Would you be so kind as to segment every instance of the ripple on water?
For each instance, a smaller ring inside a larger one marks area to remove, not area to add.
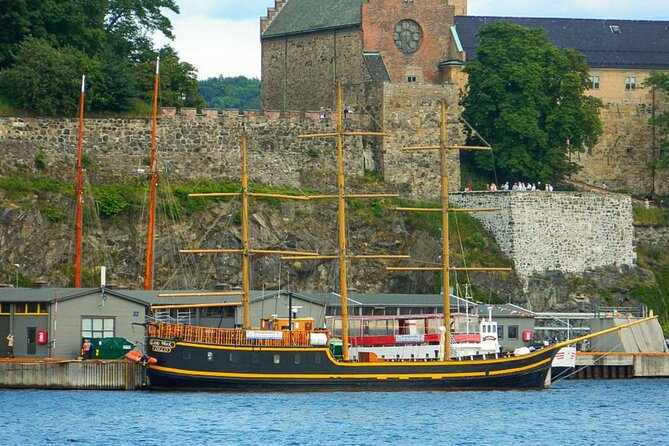
[[[610,381],[562,381],[549,391],[457,392],[308,392],[302,393],[124,392],[14,390],[0,390],[0,430],[3,434],[2,445],[54,445],[85,444],[143,445],[199,444],[234,445],[412,445],[556,445],[575,444],[606,445],[617,444],[664,445],[669,431],[669,416],[665,406],[669,388],[669,380],[614,380]]]

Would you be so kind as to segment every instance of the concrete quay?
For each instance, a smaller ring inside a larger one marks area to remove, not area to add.
[[[0,388],[33,389],[95,390],[139,390],[146,387],[145,371],[141,365],[122,360],[90,360],[86,361],[67,359],[28,360],[24,359],[1,359],[0,364]]]
[[[630,353],[626,352],[577,352],[576,361],[576,371],[569,379],[619,379],[642,378],[669,378],[669,353],[655,352]]]

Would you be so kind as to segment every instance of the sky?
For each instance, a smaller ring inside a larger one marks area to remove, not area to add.
[[[260,78],[260,49],[259,18],[266,15],[267,8],[274,5],[274,0],[176,0],[181,10],[179,15],[169,14],[176,38],[173,42],[156,35],[155,42],[160,45],[168,43],[176,49],[181,59],[194,65],[198,70],[198,76],[200,80],[221,75],[226,77],[242,75],[248,77]],[[491,16],[601,18],[648,20],[669,20],[669,7],[666,0],[468,0],[468,15]],[[322,0],[324,4],[338,0]]]

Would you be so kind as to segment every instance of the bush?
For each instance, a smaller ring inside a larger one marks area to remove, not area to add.
[[[669,225],[669,210],[664,209],[651,208],[649,209],[638,207],[633,208],[634,224],[661,225]]]
[[[0,179],[0,189],[10,192],[62,192],[66,191],[68,186],[57,179],[46,177],[26,178],[10,177]]]
[[[102,216],[109,217],[117,215],[129,207],[131,203],[129,199],[119,186],[111,185],[106,185],[104,186],[95,187],[93,193],[95,197],[99,214]]]
[[[42,212],[46,218],[50,221],[55,223],[61,221],[66,218],[66,213],[58,207],[49,205],[44,208]]]
[[[56,49],[44,40],[35,38],[28,38],[20,44],[15,63],[12,67],[0,72],[0,88],[15,106],[31,112],[46,115],[53,115],[74,114],[78,107],[78,97],[80,90],[80,77],[90,63],[87,56],[81,52],[71,48]]]
[[[43,151],[39,150],[41,151],[36,155],[34,162],[35,166],[38,170],[44,170],[47,166],[47,160],[46,156]]]

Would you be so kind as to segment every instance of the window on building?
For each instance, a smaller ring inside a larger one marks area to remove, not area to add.
[[[0,306],[0,314],[6,315],[10,314],[11,304],[9,303],[1,303]]]
[[[626,77],[625,80],[625,89],[628,90],[635,90],[636,88],[636,77]]]
[[[518,339],[518,326],[514,325],[512,325],[508,327],[508,338],[511,339]]]
[[[611,25],[610,27],[610,31],[614,34],[620,34],[621,32],[620,26],[616,25]]]
[[[82,320],[82,338],[109,338],[115,336],[115,318],[88,317],[84,317]]]
[[[591,85],[590,88],[594,90],[598,90],[600,87],[600,77],[598,76],[590,76]]]
[[[504,339],[504,326],[502,325],[498,325],[497,328],[497,333],[498,339]]]
[[[43,315],[48,314],[47,305],[42,303],[31,302],[33,303],[25,303],[15,304],[15,314],[20,315]]]
[[[374,307],[370,307],[364,306],[366,307],[362,307],[361,315],[371,315],[375,314],[374,311]]]
[[[412,83],[418,82],[417,81],[417,80],[416,76],[408,76],[407,78],[407,82]]]
[[[233,317],[235,313],[234,307],[207,307],[203,309],[203,317]]]

